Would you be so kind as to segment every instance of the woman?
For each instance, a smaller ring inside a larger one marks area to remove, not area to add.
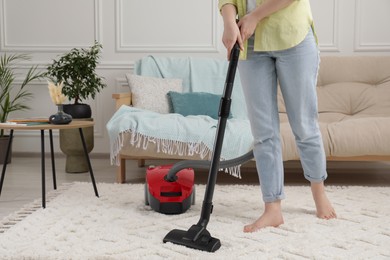
[[[254,152],[263,198],[265,204],[264,211],[256,221],[244,227],[244,232],[253,232],[265,227],[272,226],[276,227],[284,223],[281,206],[281,200],[285,198],[283,184],[284,180],[283,165],[279,129],[279,119],[277,103],[277,88],[278,82],[284,99],[289,122],[295,137],[305,177],[311,184],[311,189],[316,208],[317,217],[325,219],[336,218],[336,214],[325,192],[324,181],[327,177],[326,166],[326,159],[317,119],[317,107],[316,84],[319,65],[319,53],[315,36],[309,0],[256,0],[220,0],[219,5],[224,23],[223,42],[229,54],[235,42],[239,43],[241,50],[241,59],[239,63],[239,70],[247,107],[252,132],[254,139]],[[238,15],[239,22],[235,23]]]

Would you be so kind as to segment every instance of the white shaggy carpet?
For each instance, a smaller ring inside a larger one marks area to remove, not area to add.
[[[208,228],[212,235],[220,239],[222,244],[221,248],[214,253],[208,253],[168,243],[164,244],[161,239],[172,229],[187,229],[198,221],[204,194],[204,185],[196,186],[196,205],[192,206],[186,213],[178,215],[165,215],[155,212],[144,204],[144,186],[140,184],[98,184],[100,198],[95,197],[90,183],[73,183],[62,187],[52,196],[45,209],[41,209],[39,200],[0,222],[0,259],[7,259],[212,259],[390,259],[390,189],[386,187],[327,187],[328,195],[333,202],[339,218],[327,221],[316,218],[309,187],[287,186],[286,191],[287,198],[283,202],[285,224],[277,228],[268,228],[252,234],[242,233],[243,226],[257,218],[262,211],[259,186],[230,185],[216,185],[214,199],[214,209]]]

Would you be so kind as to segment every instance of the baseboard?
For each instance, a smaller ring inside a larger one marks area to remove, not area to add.
[[[41,153],[37,152],[13,152],[12,155],[14,157],[31,157],[29,158],[41,157]],[[108,153],[89,153],[90,159],[108,159],[110,158],[110,154]],[[65,158],[65,154],[64,154],[60,152],[54,152],[55,158]],[[45,153],[46,158],[47,157],[50,157],[50,153]]]

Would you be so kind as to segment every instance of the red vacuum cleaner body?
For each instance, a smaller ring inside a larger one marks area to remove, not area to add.
[[[165,178],[172,165],[163,165],[161,166],[149,166],[146,172],[145,195],[145,204],[150,205],[152,209],[158,212],[166,214],[180,214],[185,212],[191,205],[195,203],[194,169],[188,168],[179,171],[176,175],[176,180],[173,182],[167,181]]]

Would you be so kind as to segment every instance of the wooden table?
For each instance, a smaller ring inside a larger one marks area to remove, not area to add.
[[[48,124],[0,124],[0,129],[10,130],[10,136],[3,166],[2,171],[0,182],[0,196],[7,166],[7,161],[10,155],[10,149],[12,144],[13,136],[13,132],[16,130],[40,130],[41,134],[41,161],[42,183],[42,207],[45,208],[46,206],[46,201],[45,194],[46,196],[45,185],[45,156],[44,133],[45,130],[49,130],[51,159],[53,179],[53,186],[55,190],[57,188],[56,181],[55,163],[53,149],[53,143],[52,130],[69,129],[73,129],[78,128],[79,130],[81,140],[87,161],[94,191],[96,196],[99,197],[97,188],[93,172],[83,133],[82,128],[90,127],[94,125],[94,121],[72,121],[71,123],[62,125]]]

